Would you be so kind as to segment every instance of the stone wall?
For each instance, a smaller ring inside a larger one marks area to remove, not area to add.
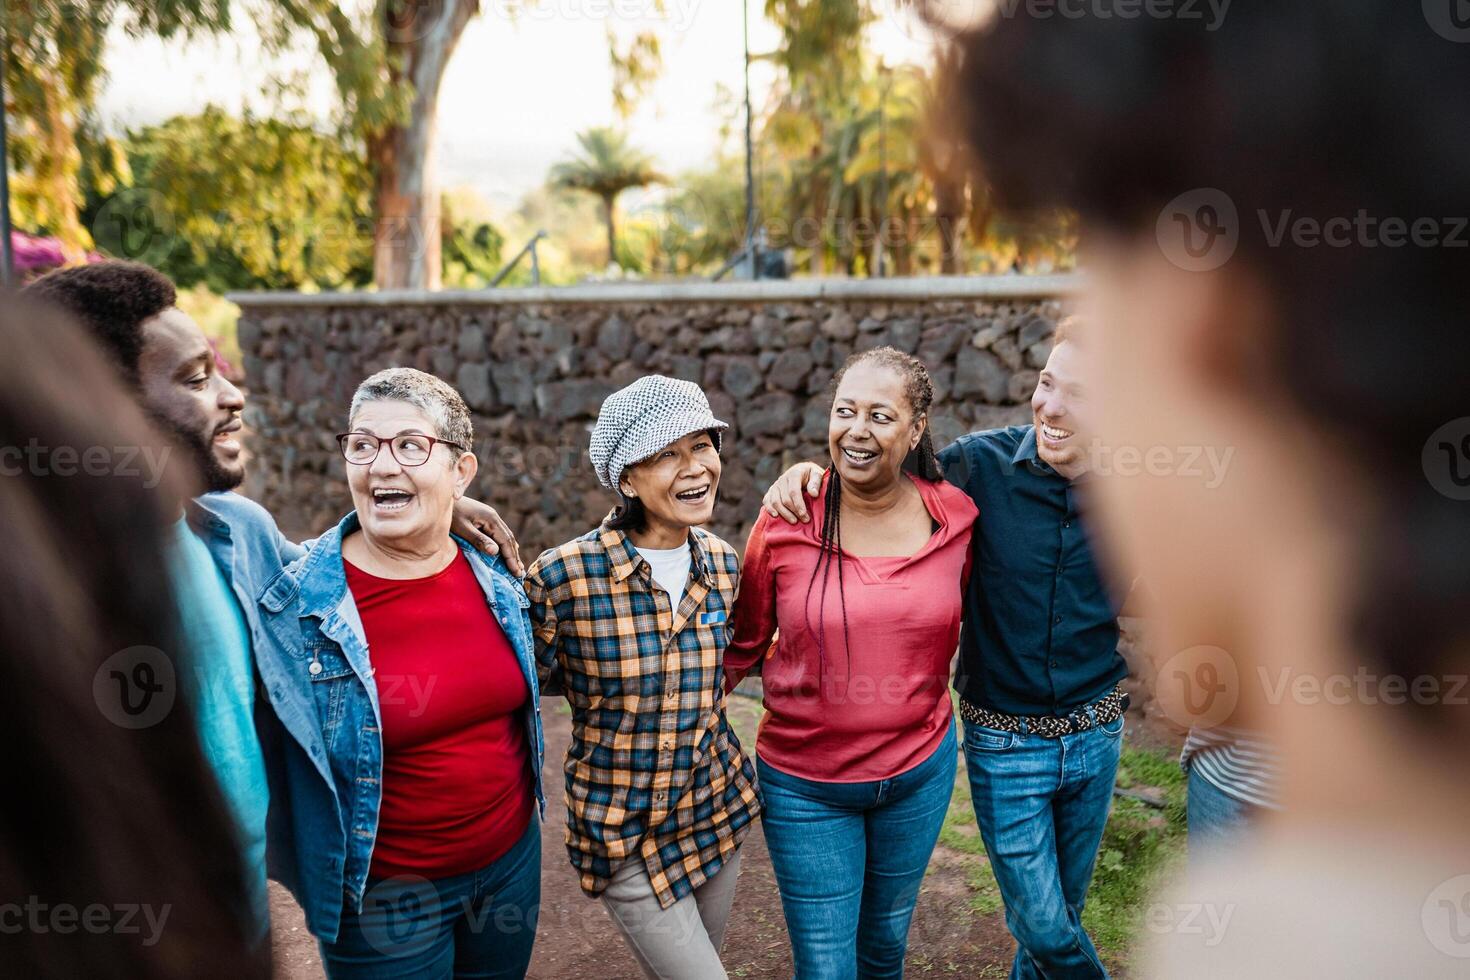
[[[835,283],[804,282],[661,287],[611,287],[457,293],[336,296],[250,294],[231,297],[242,306],[239,333],[250,391],[246,416],[253,459],[245,492],[270,508],[287,534],[308,537],[335,522],[351,506],[333,434],[344,430],[351,394],[365,376],[386,366],[407,365],[437,374],[456,386],[472,409],[480,474],[473,492],[498,509],[518,535],[526,558],[594,527],[615,501],[597,482],[586,456],[588,431],[606,394],[648,372],[664,373],[702,383],[717,416],[731,423],[714,531],[742,549],[765,487],[795,460],[824,460],[829,380],[850,353],[886,344],[914,353],[928,365],[937,388],[933,424],[939,447],[964,432],[1029,421],[1028,401],[1075,279],[1008,277]],[[1152,676],[1142,636],[1142,621],[1125,621],[1120,649],[1130,665],[1135,714],[1156,742],[1174,739],[1151,696]]]
[[[247,418],[254,455],[248,493],[267,504],[288,534],[312,534],[338,519],[351,505],[333,435],[343,430],[352,392],[363,377],[386,366],[405,365],[434,373],[456,386],[472,409],[480,471],[474,493],[497,508],[532,555],[594,527],[615,501],[597,482],[586,456],[589,429],[605,395],[647,373],[658,372],[702,383],[717,417],[731,423],[714,531],[742,548],[765,487],[795,460],[824,460],[829,380],[850,353],[888,344],[918,355],[930,368],[937,389],[932,423],[939,447],[965,431],[1027,421],[1038,368],[1044,363],[1070,280],[1049,279],[1029,291],[1019,279],[932,280],[933,286],[917,291],[912,280],[834,285],[804,282],[703,286],[501,291],[477,294],[322,296],[242,295],[239,333],[251,395]]]

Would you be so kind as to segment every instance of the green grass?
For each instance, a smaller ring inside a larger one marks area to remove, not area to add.
[[[1163,791],[1165,806],[1161,809],[1124,797],[1115,797],[1099,853],[1098,862],[1082,919],[1099,950],[1124,960],[1141,928],[1148,898],[1159,877],[1183,855],[1185,839],[1185,781],[1174,753],[1124,746],[1116,783],[1123,788],[1152,787]]]
[[[1162,791],[1166,805],[1161,809],[1125,797],[1115,797],[1099,853],[1098,861],[1084,912],[1084,924],[1099,950],[1112,964],[1125,963],[1141,929],[1149,895],[1160,876],[1183,854],[1185,831],[1185,784],[1174,754],[1124,745],[1116,782],[1123,788],[1151,787]],[[957,775],[955,790],[940,837],[940,845],[974,858],[966,864],[966,882],[971,891],[970,907],[973,914],[988,915],[1002,912],[1003,904],[974,818],[968,781],[962,764]]]

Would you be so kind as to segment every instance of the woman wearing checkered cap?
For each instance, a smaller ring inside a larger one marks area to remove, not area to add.
[[[739,578],[739,559],[732,546],[700,527],[710,520],[721,474],[720,443],[727,424],[714,417],[702,389],[690,382],[649,375],[606,398],[591,436],[589,455],[601,483],[616,493],[619,503],[597,528],[539,556],[526,578],[543,692],[560,686],[573,710],[573,733],[566,764],[568,852],[586,894],[599,897],[645,973],[654,977],[725,977],[719,956],[738,875],[739,846],[760,810],[755,773],[726,717],[723,660]]]

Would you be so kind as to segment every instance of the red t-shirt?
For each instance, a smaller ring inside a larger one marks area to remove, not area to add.
[[[808,500],[812,522],[791,526],[762,512],[749,537],[733,619],[734,633],[723,657],[728,691],[761,659],[765,712],[756,741],[760,759],[782,771],[819,782],[867,782],[893,777],[928,759],[952,723],[948,670],[956,651],[961,622],[963,587],[968,571],[972,526],[979,512],[967,494],[950,484],[912,478],[937,528],[917,554],[901,557],[846,556],[840,596],[837,568],[830,569],[823,603],[822,573],[817,570],[824,498]],[[825,664],[820,662],[816,631],[824,633]],[[845,647],[843,596],[850,647]]]
[[[461,552],[444,570],[428,577],[404,580],[378,578],[344,561],[347,580],[365,629],[380,703],[384,755],[378,830],[369,873],[378,878],[412,874],[434,879],[476,870],[504,855],[524,832],[532,815],[533,793],[523,709],[530,694],[513,649],[495,618],[467,559]]]

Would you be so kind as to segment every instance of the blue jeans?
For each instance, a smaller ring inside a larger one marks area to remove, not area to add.
[[[1246,832],[1261,808],[1239,800],[1227,794],[1201,775],[1195,767],[1190,766],[1187,780],[1188,860],[1193,863],[1211,852],[1230,845]]]
[[[523,836],[507,853],[479,871],[433,880],[415,876],[397,876],[386,879],[369,878],[361,914],[344,909],[337,942],[320,946],[324,969],[332,980],[387,980],[391,978],[524,978],[531,959],[540,901],[540,821],[533,815]]]
[[[814,781],[788,774],[757,760],[758,779],[763,793],[763,828],[783,906],[798,980],[844,980],[902,976],[909,926],[921,884],[952,796],[957,764],[956,738],[953,725],[927,760],[894,777],[878,781],[845,783]]]
[[[1123,720],[1057,739],[1011,733],[965,723],[965,752],[973,803],[981,836],[1005,905],[1007,925],[1019,945],[1009,976],[1023,980],[1038,978],[1107,978],[1107,973],[1094,946],[1081,924],[1081,915],[1109,811],[1122,742]]]

